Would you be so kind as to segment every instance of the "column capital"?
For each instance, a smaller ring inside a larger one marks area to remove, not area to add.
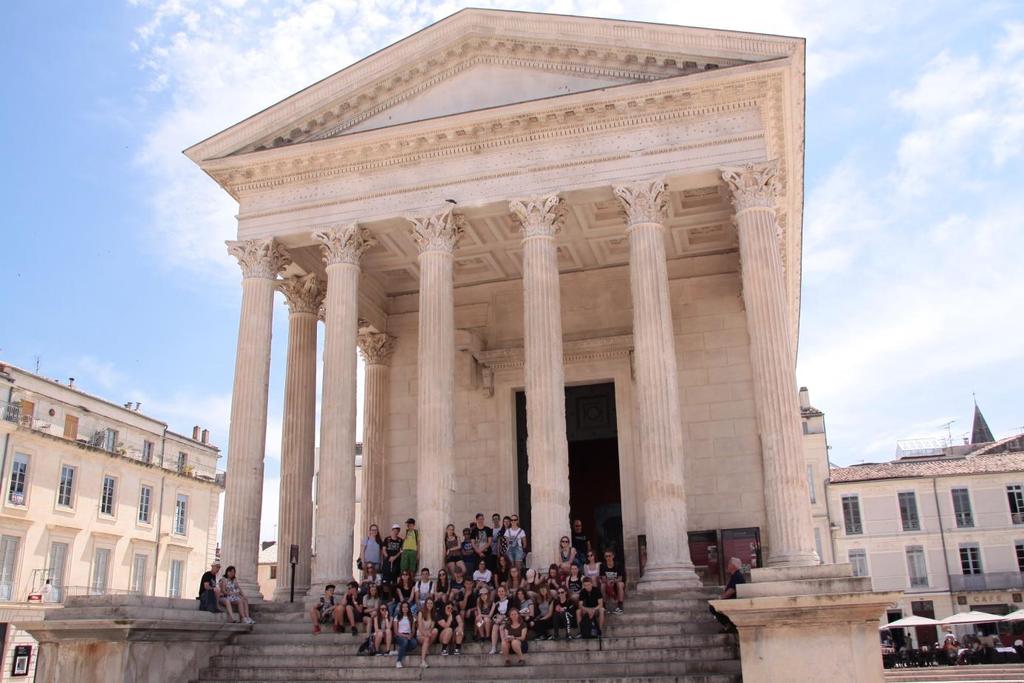
[[[775,209],[775,199],[778,193],[778,164],[775,160],[763,163],[750,163],[736,167],[728,167],[721,169],[721,175],[729,187],[732,194],[732,201],[737,213],[750,209],[758,208]]]
[[[662,178],[614,186],[614,192],[626,211],[628,227],[640,224],[653,224],[664,225],[666,218],[666,208],[667,196],[665,183]]]
[[[560,231],[564,218],[563,204],[560,196],[556,193],[549,195],[510,200],[509,207],[520,223],[525,239],[536,237],[543,237],[552,238]]]
[[[312,233],[312,237],[321,244],[321,248],[325,265],[344,264],[359,266],[362,254],[378,242],[365,228],[355,223],[318,229]]]
[[[237,259],[243,274],[243,279],[254,278],[275,279],[280,272],[291,263],[291,259],[283,247],[272,238],[259,240],[244,240],[226,241],[228,252]]]
[[[416,243],[420,254],[433,251],[438,251],[452,254],[464,230],[464,219],[462,215],[455,212],[453,205],[449,204],[436,212],[427,216],[415,217],[406,217],[413,225],[411,233],[413,239]]]
[[[276,282],[277,287],[284,295],[291,314],[303,313],[310,314],[317,314],[319,309],[323,302],[325,293],[324,283],[313,273],[303,275],[293,275],[285,277]]]
[[[364,361],[369,365],[389,365],[395,344],[395,337],[385,333],[373,332],[369,330],[360,331],[357,337],[357,344]]]

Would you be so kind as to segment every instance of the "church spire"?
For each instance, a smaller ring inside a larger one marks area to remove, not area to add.
[[[996,441],[975,399],[974,404],[974,412],[971,443],[973,445]]]

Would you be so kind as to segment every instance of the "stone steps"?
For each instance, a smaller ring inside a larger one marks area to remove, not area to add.
[[[700,661],[731,660],[737,656],[737,648],[728,646],[711,647],[627,649],[567,651],[563,650],[538,650],[531,646],[528,659],[532,665],[632,662]],[[394,657],[360,656],[340,653],[315,655],[304,653],[300,655],[285,656],[260,654],[221,655],[211,658],[210,666],[220,668],[305,668],[333,668],[358,667],[365,670],[394,667]],[[471,650],[464,647],[461,655],[441,656],[439,646],[433,645],[428,656],[432,667],[484,667],[493,666],[500,655],[489,655],[482,645]]]
[[[220,654],[226,656],[256,656],[263,655],[286,656],[307,656],[355,654],[363,638],[358,639],[346,634],[324,634],[282,642],[263,636],[257,641],[250,635],[237,639],[235,644],[225,646]],[[637,649],[666,648],[666,636],[605,637],[601,639],[547,641],[530,640],[531,652],[567,652],[610,651]],[[725,634],[676,636],[670,641],[673,648],[712,648],[736,646],[736,636]],[[487,653],[490,643],[466,642],[463,646],[464,655]]]
[[[1002,665],[937,666],[930,667],[890,669],[885,672],[886,683],[985,683],[1024,682],[1024,664]]]
[[[626,677],[650,675],[687,676],[697,674],[727,674],[737,677],[741,670],[737,660],[681,661],[602,662],[598,664],[560,663],[535,664],[528,654],[525,666],[506,667],[500,654],[489,657],[491,664],[471,666],[458,663],[442,666],[440,660],[459,659],[429,655],[430,668],[422,669],[419,665],[419,653],[412,653],[406,657],[406,668],[396,670],[393,657],[367,657],[361,666],[348,668],[304,666],[300,667],[240,667],[222,668],[212,667],[202,670],[199,683],[214,681],[293,681],[297,680],[320,681],[414,680],[428,680],[459,681],[523,679],[528,680],[570,679],[582,676],[601,677]]]
[[[301,683],[333,681],[359,681],[369,683],[410,680],[432,680],[454,682],[483,680],[615,683],[740,683],[741,673],[736,636],[723,634],[707,610],[705,598],[647,595],[628,600],[624,615],[609,614],[602,639],[547,641],[531,640],[525,666],[506,667],[502,656],[487,654],[491,643],[464,643],[461,656],[440,656],[440,645],[434,645],[427,657],[430,668],[421,669],[419,650],[407,655],[405,669],[395,669],[395,656],[359,656],[355,655],[366,634],[333,633],[329,629],[314,635],[303,609],[290,605],[254,611],[258,623],[214,656],[195,683],[213,683],[217,681],[247,681]]]

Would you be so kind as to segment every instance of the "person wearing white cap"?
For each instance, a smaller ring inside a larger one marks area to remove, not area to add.
[[[389,536],[384,539],[383,544],[383,552],[382,567],[383,581],[387,584],[392,585],[398,578],[400,571],[400,559],[402,552],[402,539],[399,532],[401,528],[397,523],[392,525]]]

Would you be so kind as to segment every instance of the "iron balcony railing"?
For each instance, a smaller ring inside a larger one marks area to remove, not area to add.
[[[0,419],[10,422],[19,423],[21,408],[19,403],[0,402]]]
[[[987,573],[964,575],[950,575],[950,590],[957,591],[1002,590],[1024,588],[1024,575],[1020,572],[991,572]]]

